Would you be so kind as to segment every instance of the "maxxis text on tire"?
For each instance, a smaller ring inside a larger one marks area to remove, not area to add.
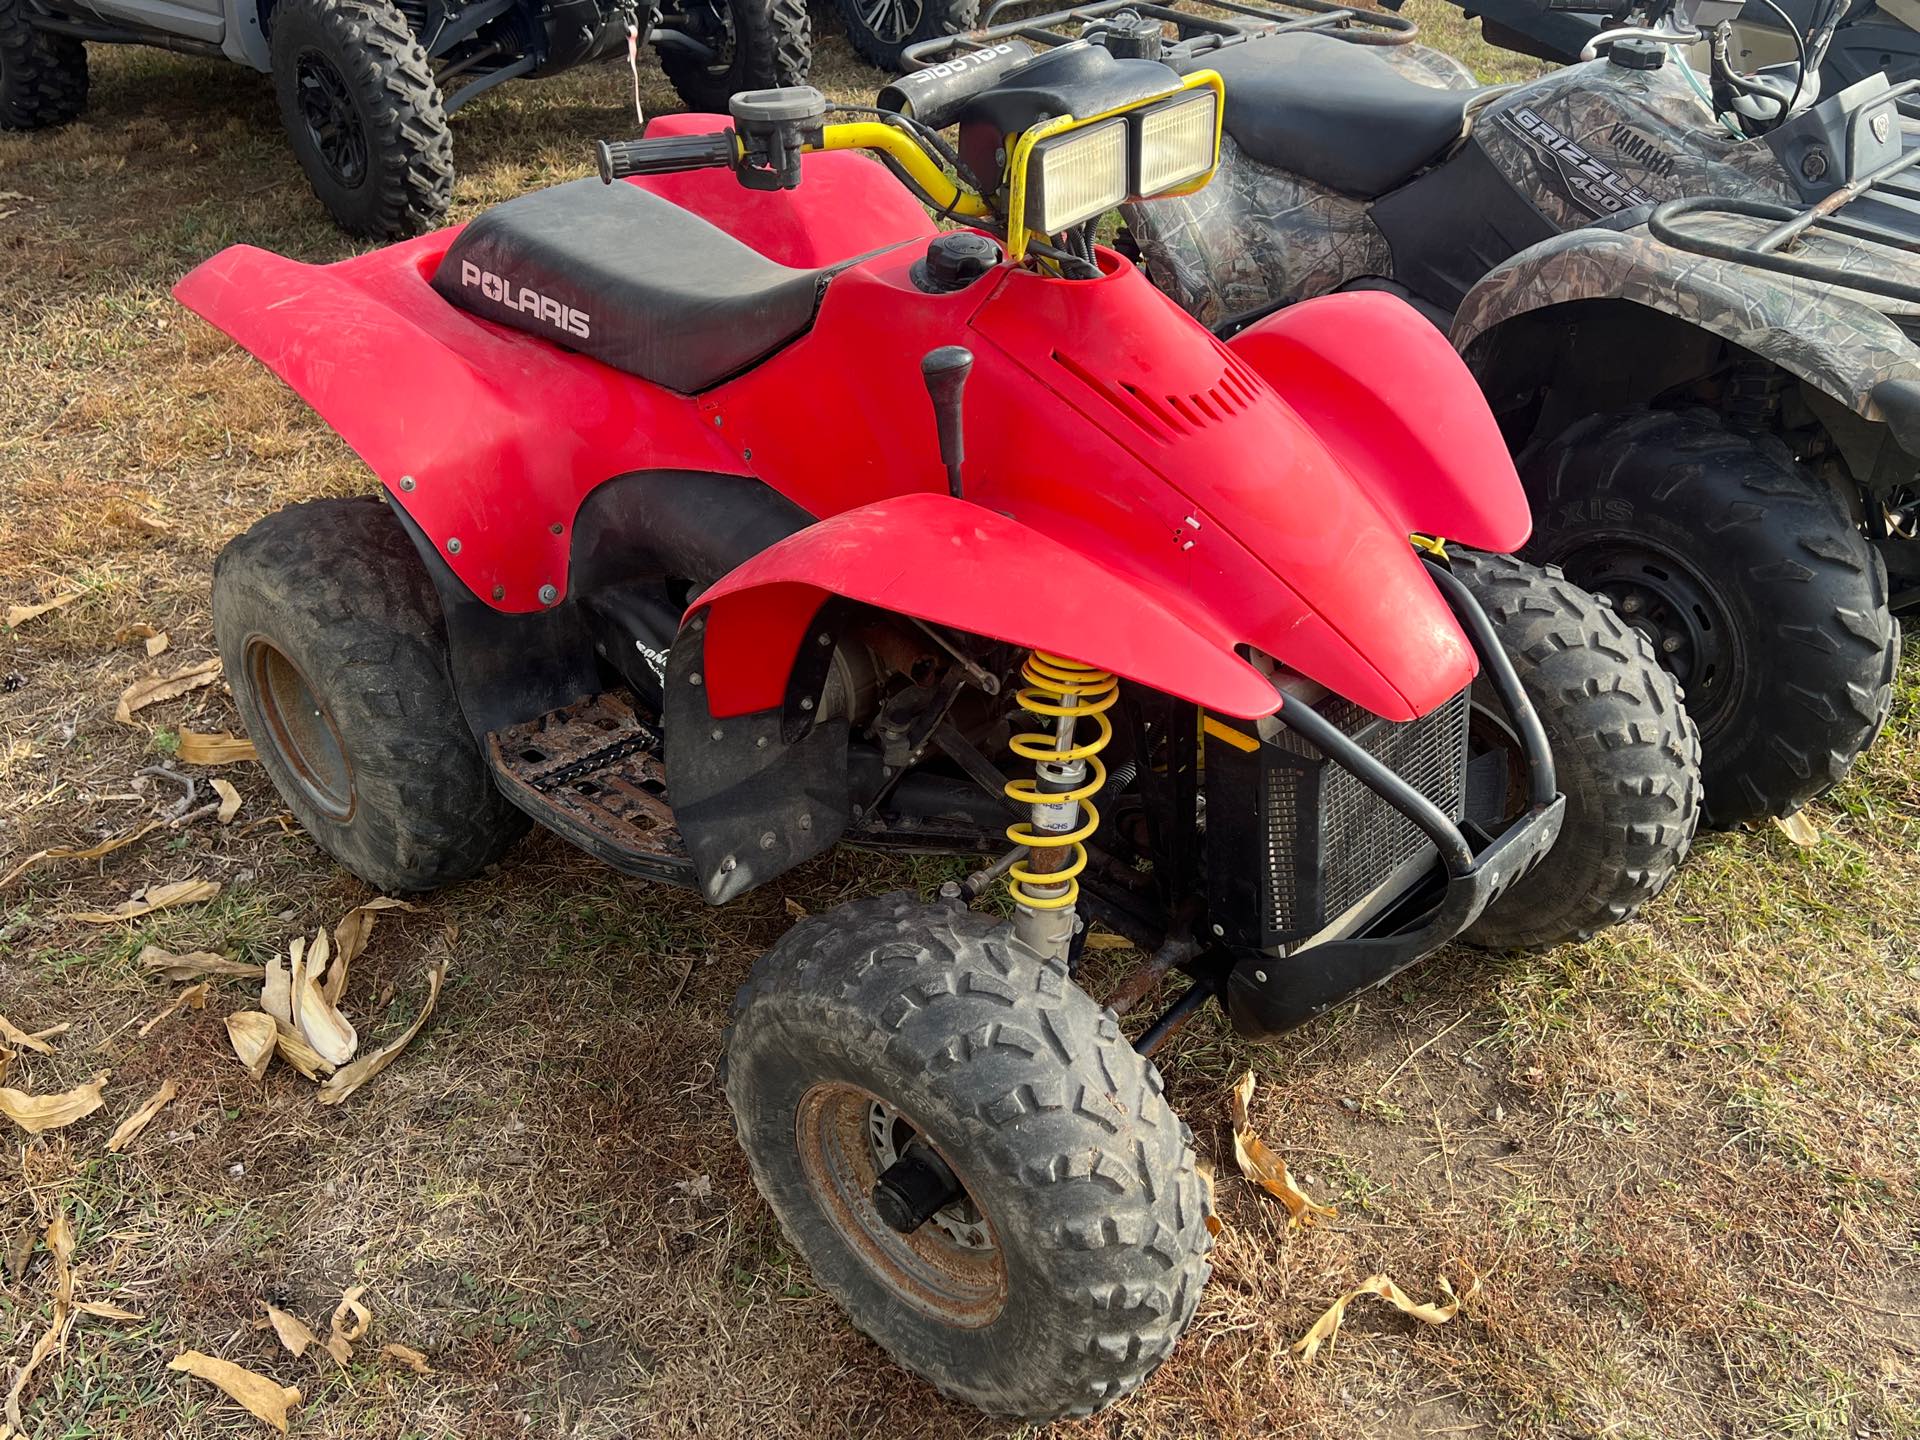
[[[77,118],[85,108],[89,85],[86,51],[83,42],[36,29],[28,23],[23,0],[0,0],[0,130],[30,130],[60,125]]]
[[[683,12],[706,6],[729,37],[722,61],[709,64],[673,47],[660,49],[662,71],[689,109],[726,114],[728,97],[743,91],[805,84],[810,73],[812,54],[811,15],[807,0],[682,0]],[[712,26],[704,39],[717,32]]]
[[[1126,1040],[1113,1017],[1071,983],[1063,967],[1034,958],[994,918],[895,894],[851,903],[798,924],[758,962],[736,1000],[726,1048],[725,1089],[756,1183],[819,1284],[840,1302],[856,1325],[900,1361],[949,1394],[991,1413],[1037,1419],[1093,1412],[1132,1391],[1167,1357],[1192,1316],[1208,1272],[1207,1205],[1187,1131],[1162,1098],[1159,1074]],[[813,1096],[847,1087],[870,1093],[912,1119],[950,1164],[990,1226],[1004,1265],[1004,1302],[977,1323],[957,1324],[903,1298],[861,1250],[810,1176],[800,1135]]]
[[[271,513],[225,547],[215,565],[212,599],[216,640],[242,719],[282,797],[314,840],[348,870],[382,891],[421,892],[470,877],[503,854],[530,824],[499,792],[456,700],[439,603],[428,575],[397,519],[377,499],[355,498],[310,502]],[[294,714],[293,699],[313,701]]]
[[[1701,730],[1707,819],[1718,827],[1792,813],[1836,784],[1883,724],[1890,707],[1901,634],[1890,613],[1884,561],[1867,543],[1844,502],[1776,437],[1735,431],[1710,411],[1632,411],[1589,417],[1519,459],[1537,525],[1526,558],[1560,564],[1575,583],[1610,594],[1621,615],[1657,635],[1647,616],[1659,605],[1674,617],[1662,662],[1680,670],[1686,702]],[[1696,645],[1716,658],[1714,671],[1684,663]]]
[[[1495,948],[1537,948],[1583,938],[1631,918],[1668,883],[1689,850],[1701,810],[1700,741],[1672,676],[1661,668],[1650,644],[1600,599],[1567,582],[1560,574],[1513,559],[1455,548],[1450,551],[1454,573],[1470,588],[1491,622],[1547,734],[1566,807],[1561,833],[1546,857],[1489,908],[1466,934],[1470,943]],[[1475,702],[1498,706],[1484,680],[1476,687]]]
[[[900,71],[906,47],[924,40],[956,34],[978,26],[981,0],[836,0],[852,48],[871,65],[890,72]],[[883,35],[881,29],[896,33]]]
[[[339,226],[353,235],[394,240],[419,233],[438,223],[451,201],[454,169],[451,135],[428,56],[391,0],[282,0],[272,13],[270,48],[275,93],[290,143],[318,198]]]

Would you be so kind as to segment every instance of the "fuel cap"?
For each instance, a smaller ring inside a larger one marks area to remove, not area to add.
[[[1608,50],[1608,58],[1612,64],[1633,70],[1659,70],[1664,66],[1668,47],[1655,42],[1635,39],[1624,39],[1613,43]]]
[[[999,246],[988,237],[974,232],[948,232],[934,237],[929,243],[924,260],[916,269],[915,279],[921,282],[924,288],[937,293],[954,291],[965,288],[997,265],[1002,257]]]

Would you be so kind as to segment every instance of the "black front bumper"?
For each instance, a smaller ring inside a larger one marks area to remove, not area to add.
[[[1445,567],[1429,562],[1432,575],[1474,645],[1485,674],[1520,743],[1527,784],[1527,808],[1476,854],[1458,826],[1428,799],[1307,706],[1284,705],[1276,717],[1424,831],[1434,845],[1445,877],[1439,892],[1410,916],[1406,905],[1395,906],[1366,933],[1311,945],[1281,956],[1258,953],[1241,956],[1228,975],[1223,1000],[1236,1031],[1249,1039],[1268,1039],[1305,1022],[1361,990],[1377,985],[1461,934],[1552,847],[1562,826],[1566,799],[1558,793],[1546,734],[1487,618],[1466,586]]]

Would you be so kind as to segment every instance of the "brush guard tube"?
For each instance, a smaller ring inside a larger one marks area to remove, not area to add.
[[[1446,880],[1437,898],[1414,917],[1402,920],[1387,933],[1328,941],[1285,955],[1243,954],[1227,977],[1222,999],[1235,1030],[1248,1040],[1269,1040],[1314,1018],[1359,991],[1382,983],[1459,935],[1551,849],[1562,827],[1566,800],[1557,791],[1553,762],[1545,731],[1481,607],[1463,583],[1430,556],[1428,569],[1474,645],[1487,677],[1518,738],[1527,772],[1528,808],[1476,855],[1459,826],[1415,788],[1306,704],[1286,704],[1274,717],[1354,776],[1427,835],[1437,849]],[[1386,923],[1392,925],[1405,907],[1394,907]]]

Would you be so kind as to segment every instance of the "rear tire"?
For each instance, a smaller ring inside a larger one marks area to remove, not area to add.
[[[420,233],[438,223],[450,204],[454,174],[451,134],[427,56],[399,10],[387,0],[285,0],[273,11],[270,50],[275,93],[290,143],[318,198],[341,228],[356,236],[395,240]]]
[[[955,34],[977,27],[981,0],[836,0],[849,41],[858,55],[877,68],[896,73],[902,68],[904,49],[921,41]]]
[[[456,700],[440,606],[431,581],[398,520],[378,500],[357,498],[306,503],[270,514],[225,547],[215,565],[212,600],[216,640],[242,719],[282,797],[314,840],[348,870],[383,892],[419,892],[467,879],[501,856],[531,823],[500,794]]]
[[[0,0],[0,130],[31,130],[66,124],[80,115],[86,106],[89,80],[85,47],[81,41],[39,30],[29,25],[22,0]]]
[[[798,925],[758,962],[736,1001],[726,1049],[725,1090],[755,1182],[819,1284],[878,1345],[948,1394],[990,1413],[1038,1420],[1096,1411],[1136,1389],[1168,1355],[1191,1319],[1208,1272],[1208,1205],[1187,1131],[1162,1099],[1159,1073],[1127,1043],[1115,1020],[1069,980],[1065,967],[1032,956],[994,918],[897,894],[853,903]],[[872,1132],[895,1138],[901,1120],[938,1150],[965,1191],[907,1238],[886,1227],[868,1196],[885,1154]]]
[[[1483,607],[1547,735],[1566,809],[1560,836],[1545,857],[1487,910],[1465,935],[1470,943],[1490,948],[1533,949],[1578,940],[1630,919],[1666,886],[1689,850],[1701,811],[1700,740],[1672,676],[1663,670],[1646,640],[1599,599],[1547,571],[1506,556],[1451,550],[1453,569]],[[1503,712],[1484,677],[1475,688],[1476,726],[1487,727]],[[1509,816],[1524,806],[1525,793],[1514,776],[1506,803]]]
[[[1901,634],[1889,611],[1885,566],[1833,490],[1806,469],[1778,439],[1733,431],[1710,412],[1631,411],[1587,418],[1519,460],[1538,526],[1525,556],[1561,565],[1574,583],[1608,595],[1619,615],[1644,633],[1679,679],[1701,735],[1708,823],[1721,827],[1793,813],[1837,783],[1882,726],[1890,709]]]
[[[729,97],[742,91],[800,85],[807,82],[812,60],[811,21],[807,0],[681,0],[679,11],[689,30],[715,51],[715,59],[705,62],[673,47],[659,49],[661,67],[671,85],[691,110],[727,114]]]

